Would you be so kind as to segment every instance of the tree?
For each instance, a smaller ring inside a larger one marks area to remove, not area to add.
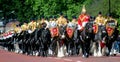
[[[60,12],[63,12],[65,16],[66,14],[70,20],[73,18],[70,18],[74,15],[76,15],[78,18],[78,16],[81,12],[81,9],[83,5],[86,5],[86,7],[88,14],[93,15],[91,16],[96,16],[99,11],[102,11],[104,15],[108,14],[108,0],[0,0],[0,10],[4,11],[3,12],[2,15],[0,15],[1,16],[3,16],[7,18],[11,18],[10,15],[13,10],[16,17],[17,15],[18,20],[22,21],[25,20],[30,20],[30,18],[35,17],[40,18],[40,16],[45,15],[43,16],[48,17],[52,15],[57,15],[57,17]],[[120,1],[118,0],[111,0],[111,12],[114,16],[114,17],[118,18],[120,15],[120,7],[119,9],[120,5],[119,3]]]

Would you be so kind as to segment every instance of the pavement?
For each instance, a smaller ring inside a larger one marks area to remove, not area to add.
[[[112,56],[108,57],[104,56],[100,57],[95,57],[91,56],[88,58],[83,58],[81,55],[77,56],[73,56],[60,58],[54,57],[45,57],[35,56],[31,56],[20,54],[15,53],[13,52],[9,52],[2,49],[0,49],[0,62],[120,62],[120,54],[119,54],[116,56]]]

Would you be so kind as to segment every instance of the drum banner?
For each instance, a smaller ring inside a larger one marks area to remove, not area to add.
[[[95,24],[93,26],[93,32],[96,34],[98,31],[98,26],[99,25]]]
[[[70,39],[73,35],[74,30],[71,28],[66,28],[67,34],[69,37]]]
[[[58,36],[58,31],[59,31],[57,27],[53,28],[50,29],[51,33],[51,36],[54,37]]]
[[[113,34],[114,30],[114,28],[107,26],[106,29],[109,37],[110,36]]]

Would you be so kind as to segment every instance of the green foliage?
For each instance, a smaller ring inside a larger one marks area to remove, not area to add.
[[[11,15],[10,15],[12,11],[15,11],[14,16],[12,17],[17,16],[17,18],[21,21],[26,20],[30,20],[30,18],[35,17],[41,18],[39,17],[42,15],[43,15],[47,17],[49,17],[51,15],[57,15],[61,12],[63,12],[65,16],[66,14],[70,20],[71,18],[71,16],[76,15],[78,16],[81,10],[81,7],[85,0],[74,0],[76,1],[72,0],[0,0],[0,6],[1,4],[0,8],[1,6],[0,10],[4,11],[1,16],[8,17],[6,18],[11,18]]]
[[[16,16],[17,16],[18,20],[22,21],[25,20],[30,20],[30,18],[35,17],[40,18],[40,16],[45,15],[43,16],[48,17],[52,15],[57,15],[57,17],[59,13],[62,12],[65,14],[63,15],[67,15],[69,20],[73,19],[71,18],[74,14],[75,15],[78,17],[78,16],[81,12],[81,7],[82,9],[83,4],[87,6],[86,7],[88,14],[93,15],[91,16],[96,16],[100,10],[101,11],[103,12],[103,16],[104,15],[108,14],[108,9],[109,5],[108,4],[109,0],[0,0],[0,10],[4,11],[1,14],[0,12],[0,16],[3,16],[9,18]],[[111,0],[111,12],[114,16],[114,17],[118,18],[120,15],[120,3],[119,5],[120,1],[118,0]],[[11,12],[14,11],[14,16],[11,16]]]

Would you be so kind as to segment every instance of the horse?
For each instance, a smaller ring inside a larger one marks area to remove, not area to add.
[[[66,48],[65,41],[66,43],[65,39],[66,27],[66,25],[62,25],[60,26],[59,27],[59,37],[57,43],[57,57],[64,57],[66,52]]]
[[[7,35],[7,38],[3,40],[8,42],[6,42],[6,46],[8,49],[8,51],[14,51],[14,44],[12,40],[13,38],[13,36],[9,37]]]
[[[107,56],[112,55],[112,50],[111,52],[112,46],[113,44],[116,39],[117,39],[119,31],[117,30],[117,26],[115,25],[115,21],[113,20],[111,20],[107,22],[106,25],[107,34],[106,41],[106,46],[108,49]]]
[[[38,29],[35,29],[30,35],[30,39],[32,40],[29,40],[31,49],[32,55],[36,55],[37,57],[38,52],[39,48],[38,44],[39,46],[38,33]],[[37,54],[36,54],[36,53],[37,53]]]
[[[39,30],[41,30],[41,35],[40,36],[41,40],[40,38],[41,44],[42,48],[41,46],[42,52],[42,56],[45,57],[43,56],[47,56],[48,52],[48,49],[50,45],[51,40],[51,36],[50,31],[47,27],[46,29],[47,24],[45,23],[43,23],[42,26],[43,27]]]
[[[14,45],[16,54],[17,53],[23,53],[24,51],[24,42],[23,44],[24,40],[24,35],[25,35],[23,31],[19,32],[21,33],[15,33],[13,39],[13,40],[15,44]]]
[[[51,35],[51,42],[49,50],[49,54],[52,55],[56,55],[57,53],[57,43],[59,39],[59,30],[58,26],[56,22],[52,21],[53,22],[50,22],[49,26],[50,24],[49,28]]]
[[[94,56],[101,56],[105,54],[105,40],[107,36],[105,35],[107,35],[105,26],[103,25],[99,25],[94,23],[93,27],[94,35],[93,49],[94,52],[93,53]]]
[[[31,46],[32,46],[30,42],[31,36],[30,32],[27,31],[29,30],[24,30],[26,31],[22,31],[24,36],[23,35],[22,41],[23,39],[23,54],[25,54],[30,55],[31,51]]]
[[[76,48],[74,36],[74,32],[76,29],[76,24],[71,22],[70,21],[67,25],[66,30],[65,39],[65,43],[68,55],[71,55],[76,54]]]
[[[79,39],[82,50],[83,57],[87,57],[85,58],[89,57],[90,45],[90,44],[94,37],[93,34],[93,30],[92,26],[93,28],[93,23],[90,22],[86,23],[86,24],[83,30],[84,31],[79,32],[81,31],[77,32],[79,33],[78,37],[79,35]]]
[[[4,33],[1,37],[2,37],[1,40],[3,44],[3,48],[4,46],[6,50],[10,51],[14,51],[15,50],[14,47],[14,42],[12,41],[13,39],[13,33],[9,32]]]
[[[36,56],[40,55],[40,51],[42,46],[41,45],[40,37],[41,33],[41,29],[39,28],[38,27],[35,31],[34,42],[35,40],[35,46],[34,47],[36,52]]]

